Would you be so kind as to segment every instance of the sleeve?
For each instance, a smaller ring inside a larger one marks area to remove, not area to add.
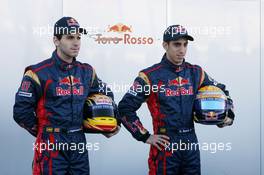
[[[35,109],[37,105],[37,102],[40,96],[41,91],[40,82],[37,75],[31,70],[27,68],[23,77],[22,82],[15,97],[15,103],[13,109],[13,117],[16,122],[22,127],[26,129],[29,133],[36,137],[37,134],[37,120],[35,112]]]
[[[150,89],[150,83],[148,78],[145,73],[141,72],[140,72],[138,76],[134,81],[133,85],[130,88],[119,103],[118,108],[120,115],[122,124],[123,124],[136,140],[144,142],[149,138],[150,134],[143,126],[136,112],[140,107],[147,99],[150,93],[149,91]]]
[[[230,110],[228,112],[228,117],[234,120],[235,116],[233,108],[234,108],[233,101],[230,96],[229,93],[229,91],[227,90],[225,85],[220,83],[219,83],[209,76],[205,71],[201,69],[201,76],[200,87],[211,85],[215,86],[219,88],[224,92],[227,97],[228,102],[227,102],[230,107]]]
[[[93,68],[91,83],[90,92],[89,94],[97,93],[106,95],[106,96],[111,97],[114,101],[114,96],[112,91],[111,90],[107,85],[106,83],[105,83],[99,78],[98,77],[94,69]]]

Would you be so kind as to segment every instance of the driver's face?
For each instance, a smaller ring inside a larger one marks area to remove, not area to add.
[[[183,38],[182,38],[175,41],[171,41],[168,43],[163,43],[168,57],[174,64],[181,64],[183,60],[185,57],[187,51],[188,41],[187,39]]]
[[[75,34],[63,35],[61,39],[56,41],[56,45],[58,50],[59,50],[66,56],[70,58],[76,57],[78,56],[81,44],[81,36],[78,32],[78,34]]]

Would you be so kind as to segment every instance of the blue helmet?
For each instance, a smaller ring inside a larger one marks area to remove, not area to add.
[[[228,101],[227,97],[223,91],[219,88],[215,86],[205,86],[199,89],[194,102],[193,110],[193,114],[194,120],[195,122],[207,125],[214,125],[221,124],[226,116],[228,115],[228,110],[232,108],[232,105],[229,104]]]

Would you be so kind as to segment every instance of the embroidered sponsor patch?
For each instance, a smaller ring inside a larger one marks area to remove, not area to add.
[[[180,87],[185,85],[189,85],[190,83],[189,79],[186,79],[180,76],[178,77],[177,77],[174,79],[168,81],[168,86],[176,86]]]
[[[193,95],[193,87],[191,86],[189,86],[189,88],[182,87],[178,88],[175,90],[168,88],[165,89],[165,95],[168,96],[174,96],[189,95]]]
[[[59,79],[59,85],[60,86],[56,87],[56,95],[59,96],[65,96],[73,94],[74,95],[83,95],[84,93],[84,86],[80,86],[82,85],[81,78],[79,77],[75,77],[71,75],[72,76],[67,76]],[[101,91],[101,87],[100,86],[99,92]]]
[[[70,88],[65,89],[61,87],[56,87],[56,95],[59,96],[65,96],[73,94],[74,95],[83,95],[84,93],[84,86],[81,86],[78,88],[74,86],[73,88],[69,87]]]
[[[32,93],[25,92],[21,91],[19,91],[18,94],[20,96],[28,97],[32,97]]]
[[[67,20],[68,27],[69,26],[79,26],[78,22],[73,18],[71,18]]]
[[[137,91],[138,91],[142,92],[142,88],[139,82],[137,81],[135,81],[128,91],[128,93],[134,96],[137,96]]]
[[[129,89],[128,92],[130,94],[134,96],[137,96],[137,92],[136,92],[133,90]]]
[[[27,92],[28,91],[31,84],[31,82],[29,81],[23,81],[21,85],[21,90]]]
[[[147,132],[147,131],[143,126],[141,122],[137,119],[137,120],[133,122],[133,126],[134,125],[137,127],[141,134],[146,134]]]

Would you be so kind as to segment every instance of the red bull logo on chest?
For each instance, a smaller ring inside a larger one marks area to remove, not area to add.
[[[77,78],[73,76],[69,76],[59,79],[59,87],[56,87],[56,95],[59,96],[74,95],[83,95],[84,93],[84,87],[82,85],[80,78]],[[78,84],[78,88],[77,86]]]
[[[175,86],[177,87],[176,90],[170,88],[166,88],[165,91],[165,95],[168,96],[172,96],[189,95],[193,95],[193,86],[191,86],[191,84],[189,80],[190,79],[186,79],[180,76],[176,78],[168,81],[168,86],[171,87]],[[188,85],[188,87],[185,86]]]
[[[186,79],[180,76],[172,80],[169,80],[168,82],[168,86],[178,86],[179,87],[190,84],[189,79]]]

